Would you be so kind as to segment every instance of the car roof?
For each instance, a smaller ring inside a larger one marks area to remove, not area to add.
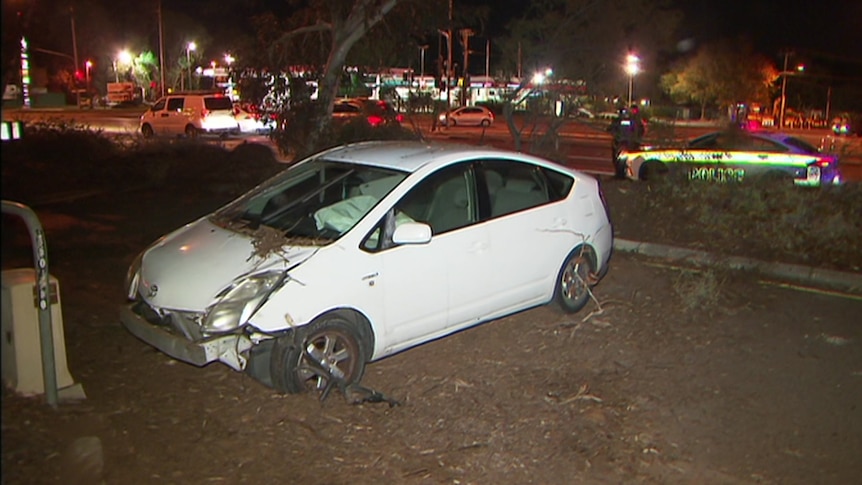
[[[320,157],[328,160],[369,165],[413,173],[428,165],[444,166],[468,158],[477,158],[490,157],[521,160],[571,173],[572,171],[556,163],[526,154],[484,146],[463,145],[454,143],[410,141],[369,141],[340,146],[321,153]]]
[[[789,133],[776,131],[756,130],[738,130],[741,135],[764,139],[778,144],[786,148],[792,152],[810,154],[817,153],[819,150],[814,146],[802,139]],[[734,132],[734,130],[723,130],[707,133],[690,140],[687,144],[691,145],[708,138]]]
[[[745,135],[767,139],[778,143],[785,144],[785,140],[794,137],[788,133],[758,130],[730,130],[721,130],[708,133],[695,137],[692,141],[703,139],[720,135],[737,132],[741,135]]]

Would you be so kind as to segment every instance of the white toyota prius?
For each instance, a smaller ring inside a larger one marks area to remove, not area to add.
[[[121,308],[121,321],[132,334],[176,359],[199,366],[218,361],[250,375],[281,392],[328,391],[334,386],[357,384],[369,362],[478,324],[552,301],[567,312],[577,312],[589,302],[592,288],[607,271],[612,245],[612,228],[597,179],[534,156],[490,148],[416,142],[365,142],[330,149],[302,160],[229,204],[157,240],[135,259],[127,275],[128,302]]]

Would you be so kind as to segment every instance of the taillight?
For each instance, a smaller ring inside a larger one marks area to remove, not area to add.
[[[396,115],[396,120],[400,123],[402,123],[404,121],[404,117],[402,113],[401,115],[400,113]]]
[[[202,118],[206,118],[210,112],[210,111],[206,109],[202,109],[201,112],[201,116]]]
[[[824,157],[823,158],[819,158],[815,163],[817,165],[821,167],[827,167],[831,165],[834,161],[832,158],[828,158]]]
[[[369,123],[372,127],[376,127],[383,123],[384,119],[381,117],[377,115],[369,115],[367,119]]]

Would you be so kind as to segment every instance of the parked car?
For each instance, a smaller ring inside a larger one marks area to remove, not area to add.
[[[706,134],[694,139],[682,147],[664,147],[646,146],[636,150],[621,152],[619,160],[624,164],[626,176],[631,179],[647,180],[675,173],[692,180],[703,180],[715,182],[736,182],[766,180],[786,180],[798,185],[811,186],[832,185],[842,183],[837,155],[824,153],[804,140],[785,133],[732,129]]]
[[[126,293],[131,301],[121,309],[121,321],[132,334],[174,358],[200,367],[217,360],[282,392],[325,391],[359,382],[367,363],[475,325],[553,301],[565,312],[577,312],[589,302],[591,289],[607,271],[612,245],[612,230],[599,183],[592,176],[525,154],[485,147],[381,141],[339,146],[304,159],[227,205],[157,240],[135,259],[128,272]]]
[[[439,115],[439,123],[446,127],[451,122],[451,126],[489,126],[495,121],[495,116],[491,110],[483,106],[464,106]]]
[[[403,121],[403,116],[394,109],[391,104],[383,100],[375,100],[364,98],[350,98],[337,101],[333,107],[333,117],[336,121],[343,122],[347,122],[357,119],[364,119],[373,127],[401,124]]]
[[[275,120],[260,112],[251,105],[245,105],[237,103],[233,106],[234,117],[238,124],[240,133],[245,134],[262,134],[271,132],[275,125]]]
[[[190,138],[194,138],[201,134],[216,134],[223,135],[239,132],[239,125],[234,116],[232,100],[221,93],[176,93],[161,98],[140,117],[140,132],[146,139],[155,136],[177,136],[184,135]]]
[[[834,119],[831,125],[831,129],[834,135],[839,136],[859,136],[858,123],[849,115],[842,115]]]

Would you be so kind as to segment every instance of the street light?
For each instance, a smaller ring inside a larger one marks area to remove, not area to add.
[[[122,50],[124,51],[119,52],[117,57],[113,61],[113,65],[115,73],[115,81],[119,83],[118,64],[121,63],[126,64],[130,64],[132,59],[131,53],[127,50]]]
[[[540,85],[544,83],[553,73],[552,69],[548,68],[543,71],[538,71],[533,75],[532,80],[533,84]]]
[[[779,119],[779,129],[783,129],[785,124],[786,93],[787,76],[794,73],[788,70],[788,58],[790,54],[789,52],[785,52],[783,70],[781,74],[782,78],[781,99]],[[796,67],[796,72],[804,72],[805,66],[801,64]]]
[[[633,79],[636,74],[640,71],[639,61],[640,62],[639,57],[633,54],[628,54],[626,58],[625,72],[629,75],[628,96],[628,106],[631,106],[632,102],[633,84]]]
[[[189,83],[189,89],[192,89],[191,65],[190,56],[190,52],[196,49],[196,43],[192,41],[188,43],[186,47],[187,61],[187,71]],[[182,88],[185,89],[184,85]]]
[[[424,77],[425,67],[425,51],[430,47],[427,45],[419,45],[420,53],[420,85],[421,87],[421,81]]]
[[[93,65],[92,61],[88,59],[85,63],[85,81],[88,92],[89,92],[90,86],[90,72]]]

